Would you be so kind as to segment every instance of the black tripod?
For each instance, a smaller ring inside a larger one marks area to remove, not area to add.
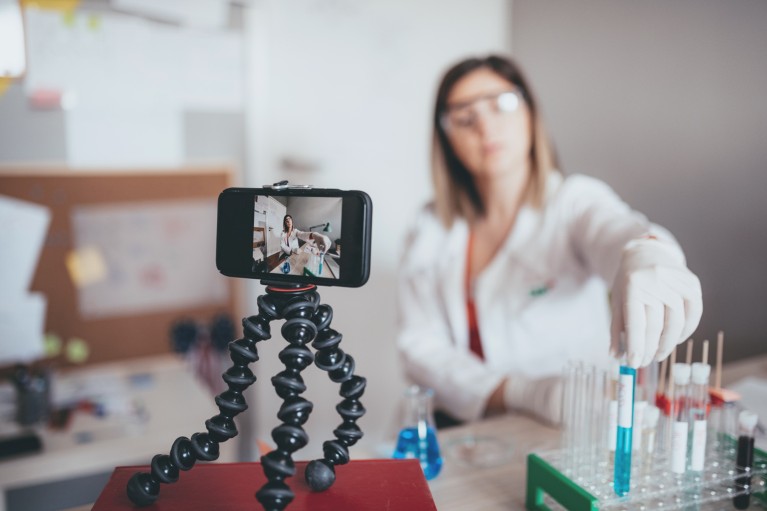
[[[366,412],[359,400],[366,386],[366,378],[354,375],[355,360],[338,348],[343,336],[331,328],[332,307],[321,303],[315,285],[292,285],[263,283],[267,285],[266,294],[257,297],[258,315],[243,318],[243,337],[230,343],[229,350],[233,364],[222,376],[229,388],[214,399],[221,412],[204,423],[208,433],[194,433],[191,438],[180,437],[175,440],[168,455],[158,454],[151,460],[151,473],[135,473],[127,484],[128,497],[136,506],[148,506],[159,497],[160,483],[171,484],[179,479],[179,470],[190,470],[197,460],[212,461],[219,457],[219,443],[238,435],[233,418],[248,408],[242,393],[257,380],[247,365],[258,360],[256,343],[270,338],[270,321],[277,319],[286,319],[280,331],[289,344],[278,355],[287,368],[271,379],[277,393],[284,401],[277,414],[282,423],[271,432],[277,448],[260,458],[268,481],[255,495],[266,511],[282,511],[295,496],[284,480],[295,475],[295,466],[291,454],[308,444],[308,436],[302,427],[313,409],[313,404],[299,395],[307,389],[299,373],[313,362],[328,374],[332,381],[341,384],[340,394],[344,399],[335,407],[344,422],[333,431],[336,439],[323,442],[323,458],[312,461],[306,466],[305,477],[308,484],[314,491],[324,491],[335,482],[334,466],[349,463],[348,447],[353,445],[364,435],[355,422]],[[306,346],[310,341],[317,351],[316,358]]]

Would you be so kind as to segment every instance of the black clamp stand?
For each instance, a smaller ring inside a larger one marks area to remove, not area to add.
[[[350,460],[348,449],[364,435],[355,422],[366,412],[359,400],[366,386],[366,378],[354,375],[355,360],[339,348],[343,335],[330,328],[333,313],[330,306],[321,303],[315,285],[272,283],[264,281],[267,293],[257,298],[259,314],[242,319],[244,337],[229,343],[229,350],[233,365],[221,376],[229,388],[214,399],[221,413],[204,422],[208,433],[194,433],[191,438],[180,437],[175,440],[168,455],[158,454],[151,460],[151,473],[135,473],[127,484],[127,495],[136,506],[149,506],[159,497],[160,483],[171,484],[179,479],[179,470],[190,470],[197,460],[212,461],[219,457],[219,444],[238,434],[233,418],[248,408],[242,393],[257,380],[247,365],[258,360],[256,343],[271,338],[270,321],[277,319],[286,319],[280,331],[289,344],[278,355],[287,368],[271,379],[277,393],[284,401],[276,416],[283,422],[271,432],[277,448],[260,458],[268,481],[255,495],[266,511],[282,511],[295,497],[285,482],[286,478],[294,476],[296,469],[291,454],[308,444],[308,436],[302,427],[313,409],[313,404],[299,395],[307,389],[299,373],[312,363],[329,374],[331,381],[341,384],[340,394],[344,399],[335,407],[344,422],[333,431],[336,439],[323,442],[323,458],[312,461],[306,467],[305,480],[313,491],[324,491],[335,482],[335,465],[344,465]],[[306,346],[310,341],[317,351],[316,358]]]

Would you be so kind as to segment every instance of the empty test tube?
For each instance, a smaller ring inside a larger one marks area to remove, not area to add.
[[[642,470],[644,474],[649,474],[652,468],[655,455],[656,437],[656,433],[660,415],[660,411],[656,406],[648,405],[644,413],[644,418],[642,428],[641,454],[642,458]]]
[[[618,390],[619,368],[617,364],[610,367],[608,375],[608,387],[606,390],[606,396],[608,401],[607,405],[607,436],[609,459],[610,464],[614,464],[614,454],[616,449],[617,443],[618,411]]]
[[[688,391],[691,369],[690,365],[683,363],[676,363],[673,368],[674,387],[675,391],[674,398],[671,404],[672,418],[671,463],[671,471],[676,474],[684,474],[687,468],[688,436],[688,410],[689,400]]]
[[[725,402],[720,405],[719,422],[717,432],[718,449],[721,457],[732,459],[735,454],[735,445],[737,438],[738,424],[738,415],[737,404],[734,402]]]
[[[689,405],[691,438],[690,442],[690,471],[701,472],[704,470],[708,426],[707,419],[709,403],[708,386],[711,368],[708,364],[698,363],[693,363],[691,367],[690,407]]]
[[[564,458],[563,462],[565,469],[569,474],[572,469],[573,463],[574,437],[574,389],[575,367],[571,361],[565,367],[563,377],[564,386],[563,389],[562,418],[563,426],[562,443]]]
[[[645,401],[639,401],[635,395],[633,419],[633,431],[632,448],[640,457],[642,456],[641,449],[641,439],[644,426],[644,416],[648,403]]]

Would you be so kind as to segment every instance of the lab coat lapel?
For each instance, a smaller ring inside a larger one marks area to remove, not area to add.
[[[542,263],[535,260],[546,256],[541,253],[535,240],[540,227],[540,214],[538,210],[525,206],[520,209],[513,229],[506,241],[489,265],[479,276],[475,295],[480,333],[483,340],[483,347],[487,360],[492,362],[508,349],[504,346],[516,342],[509,318],[517,315],[528,302],[527,292],[530,264],[534,267]]]
[[[444,299],[444,314],[450,325],[454,343],[459,347],[468,347],[468,325],[466,315],[466,297],[464,287],[466,260],[466,254],[468,238],[468,225],[463,221],[456,221],[452,229],[440,262],[439,274],[441,275],[439,285],[444,287],[439,295]]]

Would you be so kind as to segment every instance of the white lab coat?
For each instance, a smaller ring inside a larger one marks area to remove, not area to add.
[[[286,231],[283,231],[281,235],[281,248],[284,253],[289,255],[294,251],[298,250],[299,246],[298,239],[307,242],[310,240],[310,232],[298,230],[294,228],[289,235]]]
[[[458,220],[446,230],[429,206],[421,212],[407,241],[400,273],[398,346],[407,376],[415,383],[435,389],[436,405],[459,419],[474,420],[481,415],[491,393],[506,375],[523,374],[532,378],[559,375],[568,359],[606,364],[609,350],[609,313],[607,284],[612,282],[617,271],[622,248],[630,240],[650,233],[679,247],[669,233],[630,208],[603,182],[579,174],[565,178],[554,172],[547,183],[545,205],[540,209],[522,206],[513,229],[495,257],[475,280],[473,290],[485,361],[481,361],[469,349],[465,293],[464,288],[468,227],[466,221]]]

